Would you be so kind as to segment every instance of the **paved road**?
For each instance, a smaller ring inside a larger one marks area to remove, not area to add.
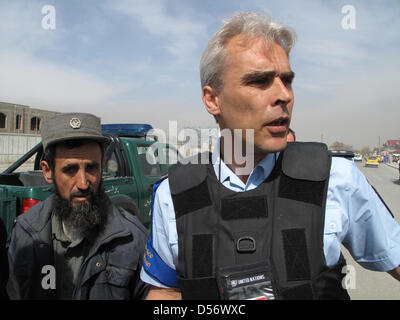
[[[354,267],[355,274],[355,289],[349,289],[349,293],[352,299],[365,300],[400,300],[400,282],[399,282],[386,273],[376,272],[370,271],[363,268],[354,261],[346,249],[342,249],[348,264]],[[382,164],[377,168],[369,167],[364,167],[364,163],[357,163],[358,168],[362,171],[369,181],[379,193],[393,213],[395,217],[396,221],[400,223],[400,183],[398,179],[398,169]],[[348,284],[354,284],[350,282]]]

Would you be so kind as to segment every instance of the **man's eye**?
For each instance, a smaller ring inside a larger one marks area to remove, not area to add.
[[[76,172],[76,168],[72,166],[70,167],[66,167],[62,169],[63,173],[70,174],[72,174]]]
[[[249,82],[248,84],[253,86],[266,87],[270,86],[272,83],[272,79],[274,78],[261,78],[259,79],[254,79],[250,81]]]
[[[291,86],[293,82],[295,75],[294,73],[290,73],[282,75],[281,80],[285,85],[286,86]]]
[[[96,170],[100,167],[99,166],[96,162],[96,164],[90,164],[86,166],[88,167],[86,167],[88,171],[91,171]]]
[[[269,82],[264,79],[256,79],[258,80],[254,80],[249,83],[254,84],[263,84],[267,82],[267,83]]]
[[[287,87],[287,85],[291,85],[293,83],[293,79],[295,78],[291,77],[284,77],[283,76],[282,81]]]

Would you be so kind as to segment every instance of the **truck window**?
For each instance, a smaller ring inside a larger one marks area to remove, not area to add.
[[[160,164],[159,164],[154,156],[154,151],[150,150],[150,146],[146,145],[147,146],[143,145],[137,147],[139,163],[142,171],[145,176],[160,176],[162,173]]]
[[[113,177],[118,175],[118,170],[119,170],[118,166],[118,162],[116,158],[115,152],[113,152],[111,156],[107,161],[105,165],[103,173],[104,175],[113,176]]]

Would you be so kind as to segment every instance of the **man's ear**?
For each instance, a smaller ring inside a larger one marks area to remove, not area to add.
[[[41,161],[41,166],[42,170],[45,180],[49,183],[53,183],[53,175],[51,169],[49,165],[45,160]]]
[[[217,93],[212,87],[208,86],[204,86],[202,90],[202,99],[207,111],[216,118],[220,113],[221,112],[219,102],[219,98]]]

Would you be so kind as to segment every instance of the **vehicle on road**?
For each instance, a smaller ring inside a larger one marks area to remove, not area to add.
[[[357,153],[355,153],[354,157],[354,161],[362,161],[362,159],[363,159],[361,154]]]
[[[103,134],[109,137],[110,142],[105,151],[106,162],[103,173],[103,186],[105,191],[110,197],[114,204],[125,209],[129,212],[138,216],[142,223],[148,228],[151,221],[150,215],[152,191],[153,184],[167,174],[169,166],[182,158],[177,149],[170,145],[158,142],[154,139],[148,140],[147,134],[152,129],[151,125],[133,124],[111,124],[102,126]],[[48,184],[44,178],[40,166],[43,153],[42,143],[41,142],[0,174],[0,218],[4,221],[9,236],[15,218],[40,201],[44,200],[52,194],[52,185]],[[23,171],[16,170],[26,162],[34,156],[33,170]]]
[[[379,163],[379,160],[377,156],[370,156],[366,158],[365,166],[367,166],[378,167]]]

